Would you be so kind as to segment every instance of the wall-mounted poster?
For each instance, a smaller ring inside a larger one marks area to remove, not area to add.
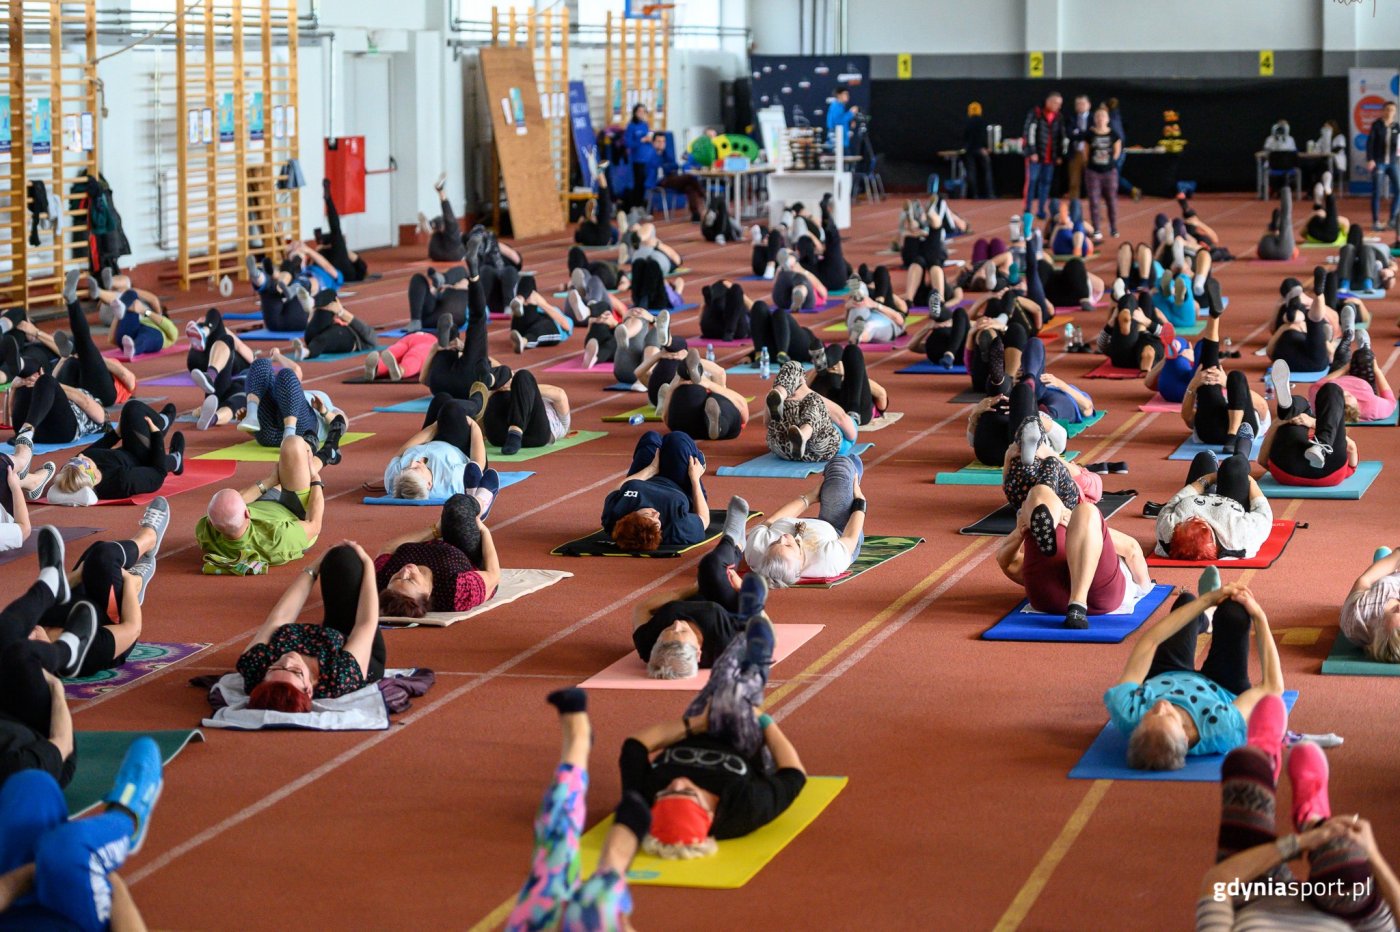
[[[235,125],[236,115],[234,109],[234,95],[230,93],[220,94],[219,115],[219,142],[221,151],[230,151],[234,149],[235,137]]]
[[[515,128],[516,135],[525,135],[528,131],[525,120],[525,112],[522,95],[518,87],[511,87],[509,91],[510,105],[510,112]]]
[[[33,130],[32,151],[34,156],[46,156],[52,153],[52,119],[51,100],[47,98],[36,98],[35,103],[33,121]]]
[[[205,108],[200,111],[200,140],[202,144],[207,145],[211,144],[214,140],[213,119],[213,112],[211,108]]]
[[[0,96],[0,154],[10,154],[12,145],[12,133],[9,96]]]
[[[248,113],[249,129],[249,137],[251,141],[259,142],[264,140],[265,130],[264,96],[262,92],[254,92],[251,97]]]

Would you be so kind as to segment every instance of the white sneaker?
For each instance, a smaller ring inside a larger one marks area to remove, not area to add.
[[[260,429],[258,413],[258,402],[254,400],[248,400],[244,418],[239,422],[238,427],[239,430],[250,433],[257,433]]]
[[[398,359],[386,349],[379,354],[378,359],[383,362],[388,372],[388,376],[391,381],[398,382],[402,381],[404,374],[402,368]],[[370,358],[374,358],[373,353]]]
[[[1291,371],[1286,361],[1279,359],[1274,362],[1270,371],[1270,378],[1279,405],[1291,405],[1292,392],[1291,387]]]
[[[206,396],[201,406],[196,425],[200,431],[208,430],[216,422],[219,403],[215,395],[211,394]]]
[[[770,261],[766,265],[762,277],[765,280],[773,280],[775,276],[776,270],[775,263]]]
[[[753,245],[761,245],[763,241],[763,235],[762,230],[758,224],[753,224],[750,229],[750,237]]]
[[[1309,444],[1308,448],[1304,451],[1304,455],[1308,462],[1316,468],[1320,469],[1324,467],[1326,462],[1326,458],[1333,452],[1333,448],[1329,444],[1324,444],[1314,440]]]
[[[726,239],[724,234],[719,234],[716,236],[715,243],[718,245],[726,245]]]
[[[587,370],[591,369],[597,362],[600,350],[597,339],[591,339],[586,342],[582,360],[583,368]]]
[[[124,336],[121,341],[123,354],[128,362],[132,361],[136,358],[137,353],[133,338],[130,336]]]
[[[510,330],[510,339],[514,349],[517,354],[524,354],[528,341],[526,337],[522,332],[515,330]]]

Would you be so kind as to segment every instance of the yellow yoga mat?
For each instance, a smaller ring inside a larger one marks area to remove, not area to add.
[[[628,874],[628,884],[718,889],[738,889],[751,881],[766,864],[813,822],[847,785],[849,777],[809,777],[802,792],[789,808],[772,823],[742,838],[721,841],[716,856],[682,861],[663,860],[639,851]],[[613,823],[613,817],[609,816],[582,836],[580,842],[581,876],[590,876],[596,867],[602,844]]]
[[[906,332],[912,329],[927,320],[927,314],[911,314],[906,318],[905,325]],[[837,332],[844,333],[848,332],[848,324],[843,320],[822,328],[822,332]]]
[[[275,462],[279,459],[280,447],[264,447],[258,444],[256,440],[250,440],[196,456],[195,459],[208,459],[231,460],[243,462]],[[339,442],[342,447],[372,436],[374,433],[356,432],[347,432]]]

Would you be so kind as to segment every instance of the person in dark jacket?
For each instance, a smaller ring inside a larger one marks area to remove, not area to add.
[[[1059,92],[1053,91],[1047,96],[1044,105],[1032,108],[1027,117],[1024,129],[1024,152],[1026,164],[1025,212],[1031,212],[1033,202],[1038,202],[1036,209],[1037,219],[1047,219],[1047,206],[1056,167],[1063,162],[1068,140],[1065,120],[1061,112],[1062,98]]]
[[[1397,108],[1395,102],[1387,102],[1384,106],[1380,117],[1372,123],[1367,141],[1367,167],[1372,179],[1371,207],[1374,230],[1386,229],[1380,224],[1379,213],[1381,198],[1381,178],[1389,179],[1390,197],[1389,228],[1396,228],[1400,210],[1400,135],[1400,125],[1396,121]]]
[[[963,137],[964,158],[967,181],[967,196],[976,199],[992,199],[996,197],[994,189],[990,155],[987,149],[987,123],[982,114],[982,105],[974,100],[968,105]]]

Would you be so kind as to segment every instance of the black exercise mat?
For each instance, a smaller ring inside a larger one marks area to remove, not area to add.
[[[960,529],[959,534],[977,536],[1006,536],[1014,530],[1016,525],[1016,514],[1009,503],[971,525]],[[1105,492],[1102,498],[1097,504],[1106,521],[1136,497],[1136,490],[1127,490],[1122,492]]]
[[[705,538],[697,543],[677,548],[664,546],[659,550],[642,552],[629,551],[618,548],[601,528],[589,535],[566,543],[552,550],[551,555],[582,557],[592,556],[664,558],[677,557],[689,551],[713,542],[722,535],[726,511],[722,509],[711,509]],[[760,517],[763,513],[751,511],[749,517]]]
[[[987,397],[986,393],[973,390],[969,390],[956,395],[949,399],[949,403],[956,404],[975,404],[981,401]]]

